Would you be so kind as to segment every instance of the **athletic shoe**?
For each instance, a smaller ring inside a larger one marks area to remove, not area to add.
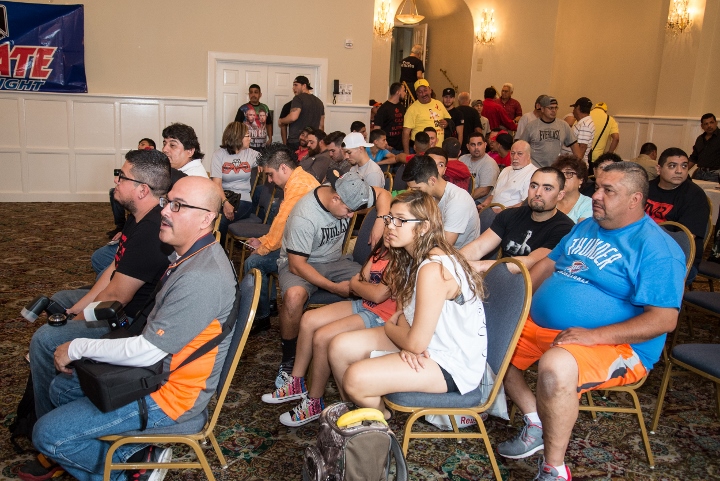
[[[172,450],[170,447],[164,448],[152,445],[145,448],[142,452],[142,458],[137,462],[156,463],[169,463],[172,459]],[[128,481],[162,481],[165,477],[167,473],[167,469],[139,469],[141,470],[131,471],[128,475]]]
[[[61,466],[42,454],[39,454],[36,460],[29,461],[19,467],[17,473],[18,478],[24,481],[44,481],[61,476],[66,473]]]
[[[513,438],[498,445],[498,453],[504,457],[512,459],[521,459],[529,456],[544,448],[542,427],[536,425],[530,422],[527,416],[523,416],[525,424],[521,431]]]
[[[294,357],[288,361],[282,362],[279,367],[277,376],[275,380],[275,388],[280,389],[286,382],[286,378],[291,377],[291,373],[293,369],[294,365]]]
[[[324,408],[324,403],[323,398],[311,398],[303,396],[301,401],[291,412],[283,413],[280,417],[280,422],[284,425],[290,427],[295,427],[303,425],[319,418]]]
[[[262,401],[267,403],[274,404],[282,403],[298,399],[307,393],[304,377],[287,376],[283,371],[285,382],[282,387],[277,389],[272,393],[262,395]]]
[[[566,466],[568,476],[567,478],[559,476],[559,474],[556,468],[544,462],[544,458],[539,460],[539,471],[537,475],[533,480],[546,481],[571,481],[572,477],[569,468]]]

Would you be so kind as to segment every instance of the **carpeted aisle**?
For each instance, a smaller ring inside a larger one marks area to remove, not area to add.
[[[92,251],[106,242],[105,232],[111,228],[111,213],[107,203],[0,203],[0,321],[3,325],[0,346],[0,419],[5,427],[11,423],[28,375],[28,366],[24,358],[32,334],[42,320],[32,325],[19,316],[20,308],[37,294],[51,295],[54,291],[91,284],[95,277],[89,262]],[[600,414],[594,423],[588,413],[581,413],[568,452],[568,462],[576,480],[622,479],[695,480],[720,479],[720,424],[715,410],[714,391],[711,384],[689,375],[676,380],[666,399],[665,409],[657,435],[650,435],[657,466],[652,471],[647,463],[636,419],[626,414]],[[277,319],[273,319],[273,329],[249,340],[221,417],[218,438],[230,462],[229,470],[220,470],[214,455],[208,456],[219,480],[299,480],[304,447],[315,442],[317,423],[312,423],[297,429],[288,429],[278,423],[278,416],[292,405],[271,406],[261,402],[260,396],[272,388],[280,355]],[[475,442],[434,442],[430,440],[416,440],[410,444],[409,464],[413,480],[450,479],[454,480],[493,479],[483,444]],[[0,440],[0,480],[16,479],[15,469],[33,453],[17,454],[4,430]],[[647,423],[654,412],[663,366],[659,364],[639,393]],[[523,461],[501,461],[504,479],[529,480],[535,476],[538,455]],[[508,427],[506,421],[492,420],[486,423],[494,446],[514,434],[515,428]],[[695,315],[696,340],[707,341],[716,324],[707,318]],[[170,472],[167,480],[205,479],[201,471]],[[400,415],[390,423],[396,433],[401,433],[405,416]],[[338,400],[332,385],[325,394],[328,403]],[[625,403],[626,399],[610,397],[610,403]],[[186,452],[175,451],[175,457],[192,456]]]

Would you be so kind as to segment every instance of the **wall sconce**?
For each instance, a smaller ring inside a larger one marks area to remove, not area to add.
[[[667,31],[674,36],[681,34],[692,25],[692,21],[690,18],[688,6],[689,0],[673,0],[671,5],[666,27]]]
[[[492,46],[494,42],[496,32],[494,18],[494,9],[490,9],[489,13],[487,9],[483,9],[480,19],[478,28],[476,29],[475,38],[476,43],[487,46]]]
[[[394,24],[390,10],[390,0],[383,0],[376,14],[373,26],[374,34],[377,38],[387,41],[388,39],[392,37],[392,32]]]
[[[409,14],[405,14],[403,13],[407,0],[404,0],[400,7],[398,11],[400,12],[396,17],[397,20],[404,24],[411,25],[418,24],[426,17],[419,15],[416,3],[416,0],[412,0],[412,6]]]

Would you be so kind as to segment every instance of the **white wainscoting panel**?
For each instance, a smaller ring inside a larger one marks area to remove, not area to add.
[[[699,118],[675,117],[659,117],[637,116],[616,115],[615,118],[618,123],[620,134],[620,140],[617,151],[618,155],[627,160],[637,157],[641,146],[646,142],[652,142],[658,146],[658,155],[664,150],[670,147],[678,147],[690,154],[696,138],[702,133]]]
[[[135,148],[141,138],[150,137],[162,148],[161,132],[163,128],[173,122],[182,122],[192,126],[197,134],[204,152],[213,151],[215,146],[205,145],[205,138],[212,138],[207,131],[207,101],[202,99],[142,98],[101,95],[63,95],[20,93],[1,93],[0,99],[0,202],[37,201],[56,201],[60,202],[81,201],[106,202],[108,189],[113,186],[112,169],[122,166],[125,152]],[[205,162],[209,166],[210,158],[206,157]]]
[[[334,105],[330,103],[325,105],[326,115],[324,132],[329,133],[336,131],[341,131],[347,134],[350,133],[350,125],[355,121],[360,121],[364,122],[369,133],[370,119],[370,113],[371,107],[367,105],[345,104],[338,104]]]

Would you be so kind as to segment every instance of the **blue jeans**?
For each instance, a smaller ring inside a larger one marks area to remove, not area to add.
[[[221,218],[218,230],[221,234],[220,246],[225,246],[225,240],[229,225],[245,218],[249,217],[253,210],[253,203],[246,201],[239,201],[234,211],[234,217],[232,221],[227,219],[224,213],[221,212]]]
[[[711,171],[697,168],[693,175],[693,179],[701,180],[705,181],[718,182],[720,181],[720,170],[715,170]]]
[[[60,374],[53,380],[50,390],[50,396],[56,408],[39,419],[33,428],[33,443],[38,450],[61,465],[68,473],[81,481],[101,481],[103,477],[104,460],[109,446],[108,442],[97,440],[98,437],[141,429],[141,421],[138,402],[132,402],[112,412],[103,413],[83,394],[76,375]],[[176,422],[165,414],[149,395],[145,397],[148,410],[148,429],[172,425]],[[145,445],[131,444],[118,448],[113,457],[114,462],[124,462]],[[123,471],[111,471],[111,479],[117,480],[125,479],[126,475]]]
[[[269,273],[278,273],[277,263],[280,253],[280,248],[263,256],[254,253],[245,259],[244,268],[244,273],[247,274],[251,269],[256,268],[261,271],[262,286],[256,316],[257,319],[269,317],[270,313],[269,308],[270,299],[276,300],[276,288],[269,292],[269,284],[268,277]]]
[[[115,244],[113,245],[105,245],[94,251],[91,257],[91,264],[93,269],[96,273],[98,279],[103,271],[114,262],[116,252],[119,245]]]
[[[57,374],[54,365],[54,353],[57,347],[76,338],[88,338],[97,339],[109,331],[109,327],[105,324],[101,327],[88,327],[86,321],[78,320],[69,320],[65,326],[54,327],[46,324],[42,326],[34,333],[30,345],[30,364],[33,381],[36,414],[38,418],[53,410],[54,406],[50,398],[50,386]],[[51,298],[66,308],[70,308],[87,293],[88,289],[78,289],[74,290],[60,291]]]
[[[115,200],[114,195],[115,188],[111,188],[109,191],[110,203],[114,221],[116,227],[121,229],[124,227],[126,220],[125,207]]]

